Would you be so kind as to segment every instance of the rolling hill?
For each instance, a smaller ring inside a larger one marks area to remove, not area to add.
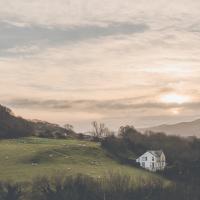
[[[183,122],[175,124],[169,125],[166,124],[158,126],[152,127],[142,129],[138,129],[143,132],[148,131],[159,132],[163,132],[169,135],[177,135],[185,137],[189,136],[193,136],[200,137],[200,119],[197,119],[197,120],[190,122]]]
[[[67,136],[73,137],[76,134],[71,130],[66,130],[65,128],[58,126],[60,125],[49,123],[44,121],[36,120],[28,120],[21,117],[15,115],[12,111],[12,110],[0,104],[0,138],[16,138],[30,136],[35,136],[53,138],[64,138]]]
[[[143,178],[146,180],[150,180],[153,178],[161,178],[156,175],[150,173],[146,171],[120,164],[116,161],[112,159],[106,151],[102,149],[99,143],[82,141],[78,140],[73,140],[34,138],[24,138],[18,139],[0,140],[0,180],[28,181],[35,177],[42,175],[42,176],[46,175],[49,176],[58,172],[63,171],[68,175],[76,174],[80,173],[95,177],[99,177],[105,175],[106,172],[110,171],[114,171],[129,175],[134,178]]]

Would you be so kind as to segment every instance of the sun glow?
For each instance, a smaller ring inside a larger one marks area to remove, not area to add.
[[[181,111],[179,110],[181,109],[175,108],[174,108],[170,110],[170,113],[174,115],[179,115]]]
[[[167,94],[161,97],[161,101],[164,103],[172,103],[181,104],[185,103],[189,101],[189,97],[187,96],[180,95],[173,93],[169,94]]]

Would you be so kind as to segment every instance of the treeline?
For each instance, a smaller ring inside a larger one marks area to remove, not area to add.
[[[129,157],[131,151],[135,156],[135,157],[139,156],[148,150],[157,150],[162,149],[166,155],[167,163],[167,168],[162,174],[174,180],[183,181],[188,182],[189,181],[194,184],[200,184],[200,139],[193,137],[188,138],[184,138],[176,136],[168,136],[163,133],[157,133],[149,132],[145,134],[142,134],[135,129],[134,127],[130,126],[126,126],[119,129],[119,137],[111,136],[104,138],[101,143],[103,148],[104,148],[115,158],[122,162],[129,164],[135,164],[134,159]]]
[[[117,174],[110,173],[103,178],[94,178],[82,175],[72,176],[67,176],[59,175],[53,178],[42,177],[35,179],[32,183],[26,184],[14,183],[16,184],[4,183],[0,183],[0,200],[162,200],[175,200],[179,199],[184,200],[200,200],[200,193],[199,186],[197,186],[195,191],[188,186],[184,185],[176,184],[166,186],[161,182],[157,180],[152,180],[148,182],[142,180],[137,180],[137,184],[140,184],[135,186],[135,182],[128,176]]]
[[[0,139],[13,138],[26,137],[30,136],[34,136],[50,138],[62,138],[73,137],[75,134],[73,130],[66,128],[60,127],[59,125],[53,124],[47,122],[36,120],[32,121],[24,119],[20,117],[15,116],[13,112],[8,108],[1,105],[0,106]]]

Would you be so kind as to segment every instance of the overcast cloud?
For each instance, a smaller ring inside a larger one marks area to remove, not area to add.
[[[176,0],[172,1],[162,0],[155,0],[151,2],[147,0],[59,0],[52,1],[42,0],[29,1],[25,0],[0,0],[0,103],[10,106],[16,113],[25,117],[42,119],[58,123],[72,123],[79,130],[88,130],[91,120],[104,121],[115,130],[120,124],[130,123],[138,127],[151,126],[161,123],[171,123],[185,120],[189,121],[200,117],[199,111],[200,93],[199,85],[200,81],[200,17],[199,13],[200,7],[200,0]],[[169,94],[174,94],[187,97],[188,101],[181,104],[175,102],[169,103],[161,101],[162,97]]]

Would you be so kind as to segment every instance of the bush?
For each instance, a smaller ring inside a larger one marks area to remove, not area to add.
[[[23,195],[22,190],[22,185],[18,184],[6,183],[0,183],[0,200],[19,200],[21,199]]]
[[[101,191],[101,187],[99,185],[98,181],[90,177],[81,175],[65,177],[61,175],[59,175],[55,177],[50,179],[46,178],[45,177],[36,179],[33,183],[32,195],[32,199],[35,200],[35,199],[40,200],[71,200],[101,200],[100,195]]]
[[[199,185],[172,184],[168,186],[163,185],[163,183],[158,179],[151,180],[147,182],[143,179],[138,179],[136,185],[135,182],[137,180],[132,180],[129,176],[121,174],[115,173],[108,173],[105,177],[101,178],[94,178],[87,176],[83,175],[69,176],[65,177],[62,173],[52,178],[42,177],[37,178],[33,181],[31,185],[4,183],[0,183],[0,200],[162,200],[200,200],[200,194]]]

